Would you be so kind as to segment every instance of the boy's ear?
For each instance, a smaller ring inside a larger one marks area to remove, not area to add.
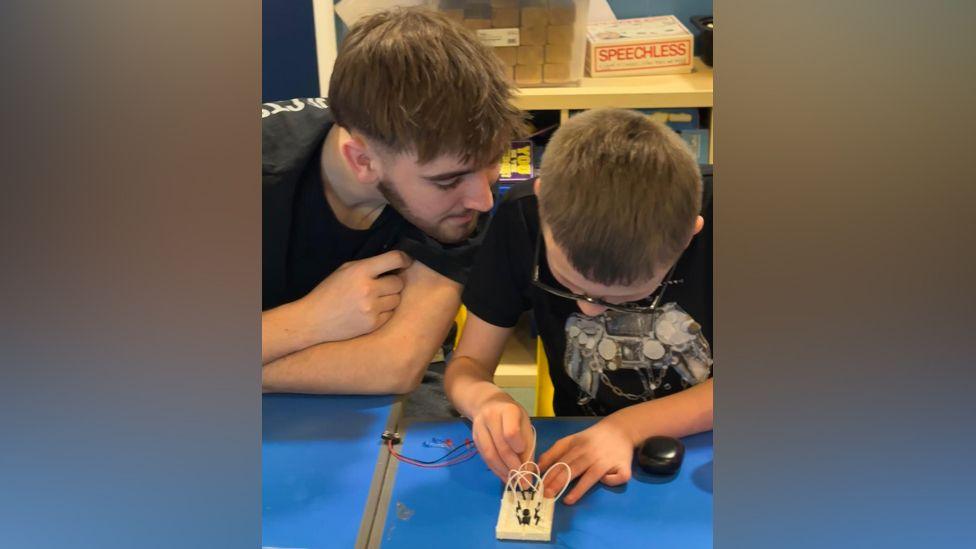
[[[361,136],[350,134],[349,139],[344,140],[339,147],[344,161],[360,183],[371,184],[379,180],[381,172],[378,156]]]
[[[541,178],[536,178],[533,184],[533,190],[535,195],[538,196],[539,194],[540,188]]]
[[[704,220],[702,216],[697,216],[695,221],[694,230],[692,234],[688,238],[685,245],[685,250],[690,245],[692,241],[694,236],[698,234],[704,227]]]

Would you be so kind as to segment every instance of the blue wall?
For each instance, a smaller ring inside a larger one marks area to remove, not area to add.
[[[319,97],[318,72],[315,45],[315,35],[311,0],[264,0],[262,4],[262,93],[263,101],[269,101],[302,97]]]
[[[665,15],[675,15],[690,30],[694,31],[690,23],[690,16],[712,15],[712,0],[607,0],[618,19]]]

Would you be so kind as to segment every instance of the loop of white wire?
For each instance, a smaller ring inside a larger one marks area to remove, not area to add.
[[[554,464],[547,470],[545,474],[542,474],[538,464],[533,461],[528,461],[521,464],[517,469],[509,470],[508,479],[505,487],[506,493],[510,490],[514,493],[517,486],[519,486],[524,479],[530,482],[529,486],[537,493],[543,493],[545,488],[545,481],[547,477],[556,467],[561,465],[566,468],[567,474],[567,480],[563,487],[553,499],[554,502],[558,500],[566,490],[572,478],[572,471],[570,466],[563,462],[558,462]],[[534,456],[537,434],[533,425],[533,439],[529,455]],[[535,471],[526,470],[529,468],[535,468]]]
[[[562,466],[566,468],[567,475],[567,479],[563,487],[554,498],[554,501],[558,500],[561,497],[568,487],[571,479],[572,479],[572,472],[571,467],[567,464],[563,462],[557,462],[552,465],[546,472],[542,477],[541,481],[543,486],[545,485],[545,481],[547,476],[558,466]]]
[[[506,484],[506,491],[510,490],[514,491],[517,487],[521,485],[521,481],[526,480],[530,481],[529,487],[538,491],[543,478],[537,473],[521,469],[527,465],[533,465],[538,469],[537,464],[530,462],[526,462],[517,470],[510,470],[508,480]]]
[[[536,447],[537,436],[537,432],[534,425],[529,424],[532,429],[533,434],[532,443],[528,455],[530,458],[534,458],[535,451]],[[538,466],[537,469],[538,471]]]

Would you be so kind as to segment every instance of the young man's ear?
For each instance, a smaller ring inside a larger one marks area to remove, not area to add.
[[[538,196],[540,191],[540,188],[541,178],[537,178],[534,180],[533,187],[533,191],[536,196]]]
[[[339,147],[341,155],[358,182],[365,184],[374,184],[379,180],[381,173],[379,159],[374,149],[370,147],[362,136],[349,133],[347,139],[342,140]]]

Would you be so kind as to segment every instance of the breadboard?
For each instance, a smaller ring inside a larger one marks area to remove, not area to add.
[[[496,528],[496,539],[543,541],[550,541],[555,502],[555,498],[546,498],[540,492],[531,491],[513,490],[509,489],[505,491],[501,500],[500,510]]]

